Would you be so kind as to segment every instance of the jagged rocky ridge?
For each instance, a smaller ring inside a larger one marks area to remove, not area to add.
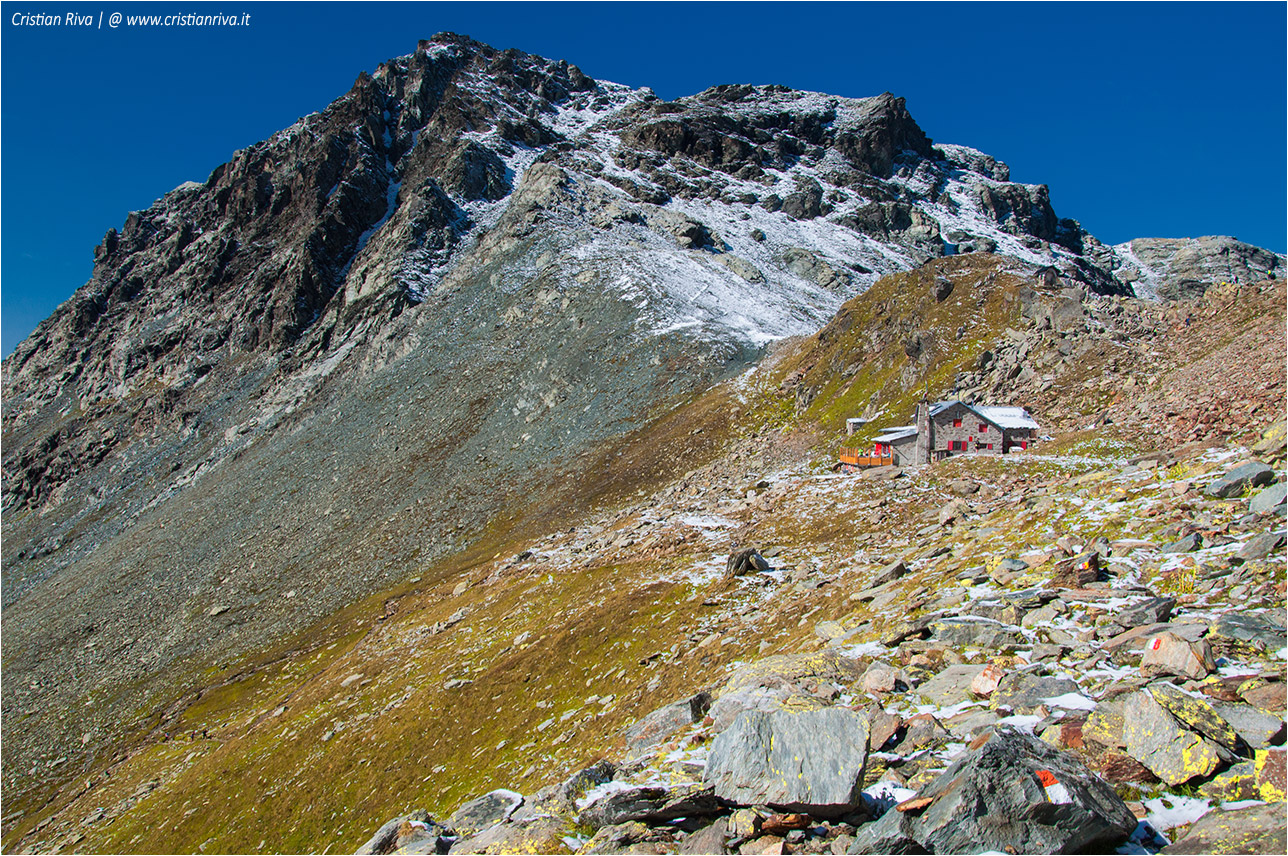
[[[620,440],[712,381],[741,371],[773,339],[817,330],[846,299],[885,275],[952,253],[995,251],[1027,271],[1052,263],[1070,285],[1121,294],[1122,255],[1054,215],[1045,189],[1009,183],[1005,166],[969,148],[933,145],[894,96],[852,100],[769,87],[722,87],[673,103],[588,78],[567,65],[442,35],[359,81],[346,97],[218,168],[205,183],[184,185],[103,239],[92,280],[5,361],[4,545],[6,790],[56,780],[111,753],[123,729],[147,728],[203,670],[269,647],[355,601],[433,567],[499,529],[547,526],[588,499]],[[1231,276],[1255,279],[1280,268],[1243,245]],[[663,452],[658,472],[675,472],[704,441],[691,435]]]

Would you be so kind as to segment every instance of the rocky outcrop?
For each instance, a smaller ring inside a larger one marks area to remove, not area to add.
[[[1149,238],[1136,239],[1114,248],[1113,274],[1119,279],[1132,285],[1138,294],[1172,300],[1200,297],[1210,286],[1222,283],[1250,284],[1284,277],[1285,261],[1282,255],[1224,236],[1206,236],[1200,238],[1171,239]]]

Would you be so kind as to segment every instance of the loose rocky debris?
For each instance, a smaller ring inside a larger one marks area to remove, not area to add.
[[[1208,489],[1262,471],[1234,454],[1199,450],[1174,460],[1170,473],[1132,463],[1083,482],[1075,512],[1100,524],[1116,505],[1140,522],[1127,531],[1086,530],[1065,517],[1066,534],[1010,555],[962,557],[931,544],[903,559],[875,563],[847,600],[856,612],[818,621],[815,653],[781,654],[734,665],[707,689],[663,706],[623,730],[621,764],[603,762],[530,798],[490,794],[454,813],[438,838],[456,852],[500,852],[542,841],[559,852],[604,853],[1080,852],[1157,852],[1199,818],[1173,852],[1223,851],[1235,839],[1217,839],[1236,822],[1255,853],[1283,838],[1285,693],[1284,560],[1282,551],[1247,560],[1240,555],[1256,539],[1282,530],[1277,503],[1252,513],[1250,481],[1237,493]],[[1030,505],[1034,497],[1022,489],[994,507],[979,502],[965,528],[942,536],[984,542],[1000,510]],[[759,551],[738,550],[723,564],[746,571],[724,597],[765,590],[759,579],[778,572],[755,567]],[[961,591],[925,591],[929,571],[956,567]],[[1186,528],[1195,538],[1190,551],[1166,550]],[[455,828],[460,817],[478,817],[492,826]],[[1181,494],[1166,489],[1183,469],[1186,488]],[[883,612],[903,606],[902,624],[883,619]]]

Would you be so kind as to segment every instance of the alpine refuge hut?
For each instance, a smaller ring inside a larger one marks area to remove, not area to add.
[[[924,400],[917,405],[914,424],[888,428],[876,437],[870,451],[842,449],[841,464],[852,466],[894,465],[907,466],[934,462],[955,454],[976,453],[1001,455],[1019,449],[1027,449],[1041,427],[1024,408],[1015,406],[990,406],[970,404],[955,400],[931,404]]]

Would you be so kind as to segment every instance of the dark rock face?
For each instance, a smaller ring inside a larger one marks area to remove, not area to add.
[[[1137,825],[1133,814],[1111,788],[1070,755],[1058,751],[1029,736],[1008,730],[999,730],[979,748],[953,763],[946,771],[918,793],[917,802],[929,801],[908,811],[890,810],[876,822],[859,827],[850,853],[947,853],[991,851],[1037,853],[1092,851],[1097,845],[1112,847],[1124,839]]]

